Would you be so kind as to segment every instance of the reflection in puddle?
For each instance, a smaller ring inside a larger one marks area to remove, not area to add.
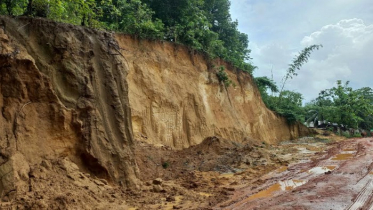
[[[322,174],[329,171],[333,171],[336,167],[337,166],[324,166],[322,167],[315,167],[309,170],[308,169],[308,173],[315,174]]]
[[[330,160],[347,160],[352,158],[353,156],[353,154],[339,154],[335,156]]]
[[[280,181],[277,183],[264,190],[261,191],[251,196],[246,199],[248,201],[253,200],[258,198],[262,198],[269,197],[274,195],[274,193],[281,191],[288,191],[293,189],[306,183],[308,181],[296,180],[288,180],[284,181]]]
[[[299,153],[304,154],[308,154],[315,153],[311,151],[306,148],[298,148]]]

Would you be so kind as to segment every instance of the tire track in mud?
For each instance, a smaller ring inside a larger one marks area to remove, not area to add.
[[[373,210],[373,170],[372,172],[373,166],[373,161],[367,168],[367,173],[358,181],[361,182],[366,182],[366,183],[357,196],[354,200],[354,202],[345,210],[353,210],[366,209]],[[359,156],[366,155],[368,151],[373,151],[373,149],[364,147],[360,142],[358,145],[357,154],[355,155]],[[364,173],[364,169],[362,172]],[[359,185],[359,183],[356,184]]]
[[[365,185],[360,192],[355,200],[347,209],[350,210],[358,210],[362,208],[366,203],[366,202],[370,200],[373,195],[373,181],[371,178]]]
[[[256,189],[248,188],[242,189],[234,195],[227,205],[214,209],[316,209],[344,209],[348,210],[367,209],[373,209],[373,165],[372,161],[373,157],[373,138],[365,139],[353,139],[337,143],[323,155],[317,159],[311,162],[294,164],[282,172],[274,172],[262,177],[263,184]],[[301,184],[287,187],[286,183],[290,183],[295,180]],[[285,182],[285,187],[280,184]]]

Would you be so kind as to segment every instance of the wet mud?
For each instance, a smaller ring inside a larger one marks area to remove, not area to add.
[[[373,209],[373,138],[361,138],[348,140],[335,143],[327,150],[323,152],[316,153],[314,158],[296,163],[290,165],[286,167],[282,167],[262,177],[263,183],[260,187],[256,187],[246,186],[237,191],[231,196],[229,200],[215,207],[214,209],[230,209],[235,210],[258,209],[300,209],[323,209],[332,210],[347,209],[351,210],[364,209]]]

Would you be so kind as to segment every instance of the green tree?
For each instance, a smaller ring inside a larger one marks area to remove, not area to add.
[[[111,16],[108,19],[108,17],[104,20],[109,28],[115,29],[119,31],[131,34],[136,35],[142,38],[162,39],[164,34],[163,32],[164,28],[163,24],[158,18],[153,21],[152,17],[154,13],[148,6],[144,4],[139,0],[132,0],[128,1],[124,0],[118,0],[112,8]]]
[[[17,15],[25,15],[33,17],[45,17],[57,21],[64,22],[96,28],[104,28],[135,35],[142,38],[159,39],[163,39],[187,45],[192,49],[207,53],[210,58],[215,58],[219,57],[229,62],[240,69],[251,74],[255,68],[249,61],[250,57],[250,51],[248,48],[248,38],[246,34],[239,32],[237,28],[238,22],[232,20],[229,12],[230,6],[229,0],[0,0],[0,14]]]
[[[273,97],[270,95],[268,93],[269,89],[272,93],[276,93],[278,92],[278,88],[274,81],[270,79],[267,77],[257,77],[253,79],[258,88],[261,95],[263,101],[266,105],[269,108],[273,107]]]
[[[248,48],[248,39],[247,35],[239,32],[237,28],[237,21],[232,21],[229,12],[230,2],[227,0],[144,0],[155,12],[154,18],[159,18],[165,25],[165,39],[171,41],[185,44],[195,49],[206,52],[212,58],[220,57],[231,63],[235,66],[247,72],[251,73],[256,68],[250,63],[248,63],[250,51]]]
[[[28,2],[27,0],[0,0],[0,14],[3,15],[16,15],[16,16],[24,14],[25,10],[27,6]]]
[[[303,64],[307,63],[309,58],[312,51],[316,49],[317,50],[321,47],[323,46],[321,45],[311,45],[311,46],[304,48],[299,54],[299,55],[294,58],[292,63],[290,64],[285,76],[284,77],[282,81],[282,85],[280,91],[280,99],[282,98],[282,94],[286,83],[288,79],[291,79],[298,74],[297,71],[301,68]]]
[[[270,108],[275,111],[279,114],[283,116],[287,119],[288,123],[294,123],[297,121],[303,121],[304,119],[304,110],[302,106],[303,97],[302,94],[294,91],[285,90],[282,94],[282,99],[280,100],[279,101],[277,96],[271,97],[271,104]]]
[[[258,77],[254,78],[255,83],[257,84],[258,88],[259,89],[261,93],[263,93],[267,92],[268,89],[275,93],[278,92],[278,88],[274,81],[265,76],[263,77]]]
[[[305,120],[308,123],[313,122],[315,126],[316,124],[317,126],[318,121],[325,121],[330,113],[330,109],[333,109],[333,103],[330,99],[326,98],[322,98],[318,97],[320,98],[315,99],[308,103],[304,106]]]
[[[284,90],[282,96],[282,100],[279,100],[279,96],[271,95],[268,94],[269,89],[273,93],[278,93],[278,88],[274,81],[266,77],[258,77],[254,79],[254,80],[257,85],[262,97],[263,102],[265,103],[267,107],[275,112],[280,115],[286,118],[289,124],[295,123],[297,121],[302,121],[304,118],[304,110],[302,104],[303,96],[299,93],[294,91]]]
[[[236,66],[247,72],[252,73],[255,68],[254,66],[247,62],[250,58],[249,54],[251,52],[248,48],[249,41],[247,35],[238,31],[237,27],[239,22],[235,21],[232,21],[231,16],[229,12],[230,8],[230,2],[226,0],[205,0],[204,4],[203,9],[208,20],[211,26],[212,31],[218,34],[218,39],[222,41],[223,45],[223,48],[218,49],[213,53],[224,59],[231,62]]]
[[[365,88],[354,90],[349,86],[349,81],[343,84],[341,80],[337,80],[337,86],[320,92],[319,96],[316,100],[316,105],[318,105],[319,109],[323,114],[324,118],[328,121],[346,125],[353,128],[358,128],[358,127],[367,129],[371,128],[373,124],[372,120],[373,110],[373,92],[371,88]]]

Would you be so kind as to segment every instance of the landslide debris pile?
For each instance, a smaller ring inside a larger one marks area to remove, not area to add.
[[[178,151],[166,146],[159,147],[158,149],[154,149],[155,147],[144,142],[137,142],[136,151],[137,162],[141,171],[140,178],[144,180],[154,179],[158,177],[161,177],[165,179],[173,179],[185,176],[188,172],[197,171],[205,172],[212,171],[220,173],[235,173],[252,167],[272,165],[281,163],[281,161],[264,149],[268,145],[255,143],[255,141],[250,141],[242,143],[238,143],[219,137],[207,137],[202,143],[183,150]]]
[[[276,168],[287,164],[288,162],[280,159],[271,152],[272,146],[249,140],[243,143],[236,143],[220,137],[215,136],[206,138],[202,143],[183,150],[175,150],[167,146],[156,146],[137,140],[135,148],[136,160],[141,171],[140,178],[144,183],[141,193],[136,194],[127,201],[132,206],[136,206],[140,209],[171,209],[174,207],[184,209],[210,209],[219,203],[225,200],[238,189],[243,186],[249,185],[256,186],[261,183],[258,179],[261,175]]]

